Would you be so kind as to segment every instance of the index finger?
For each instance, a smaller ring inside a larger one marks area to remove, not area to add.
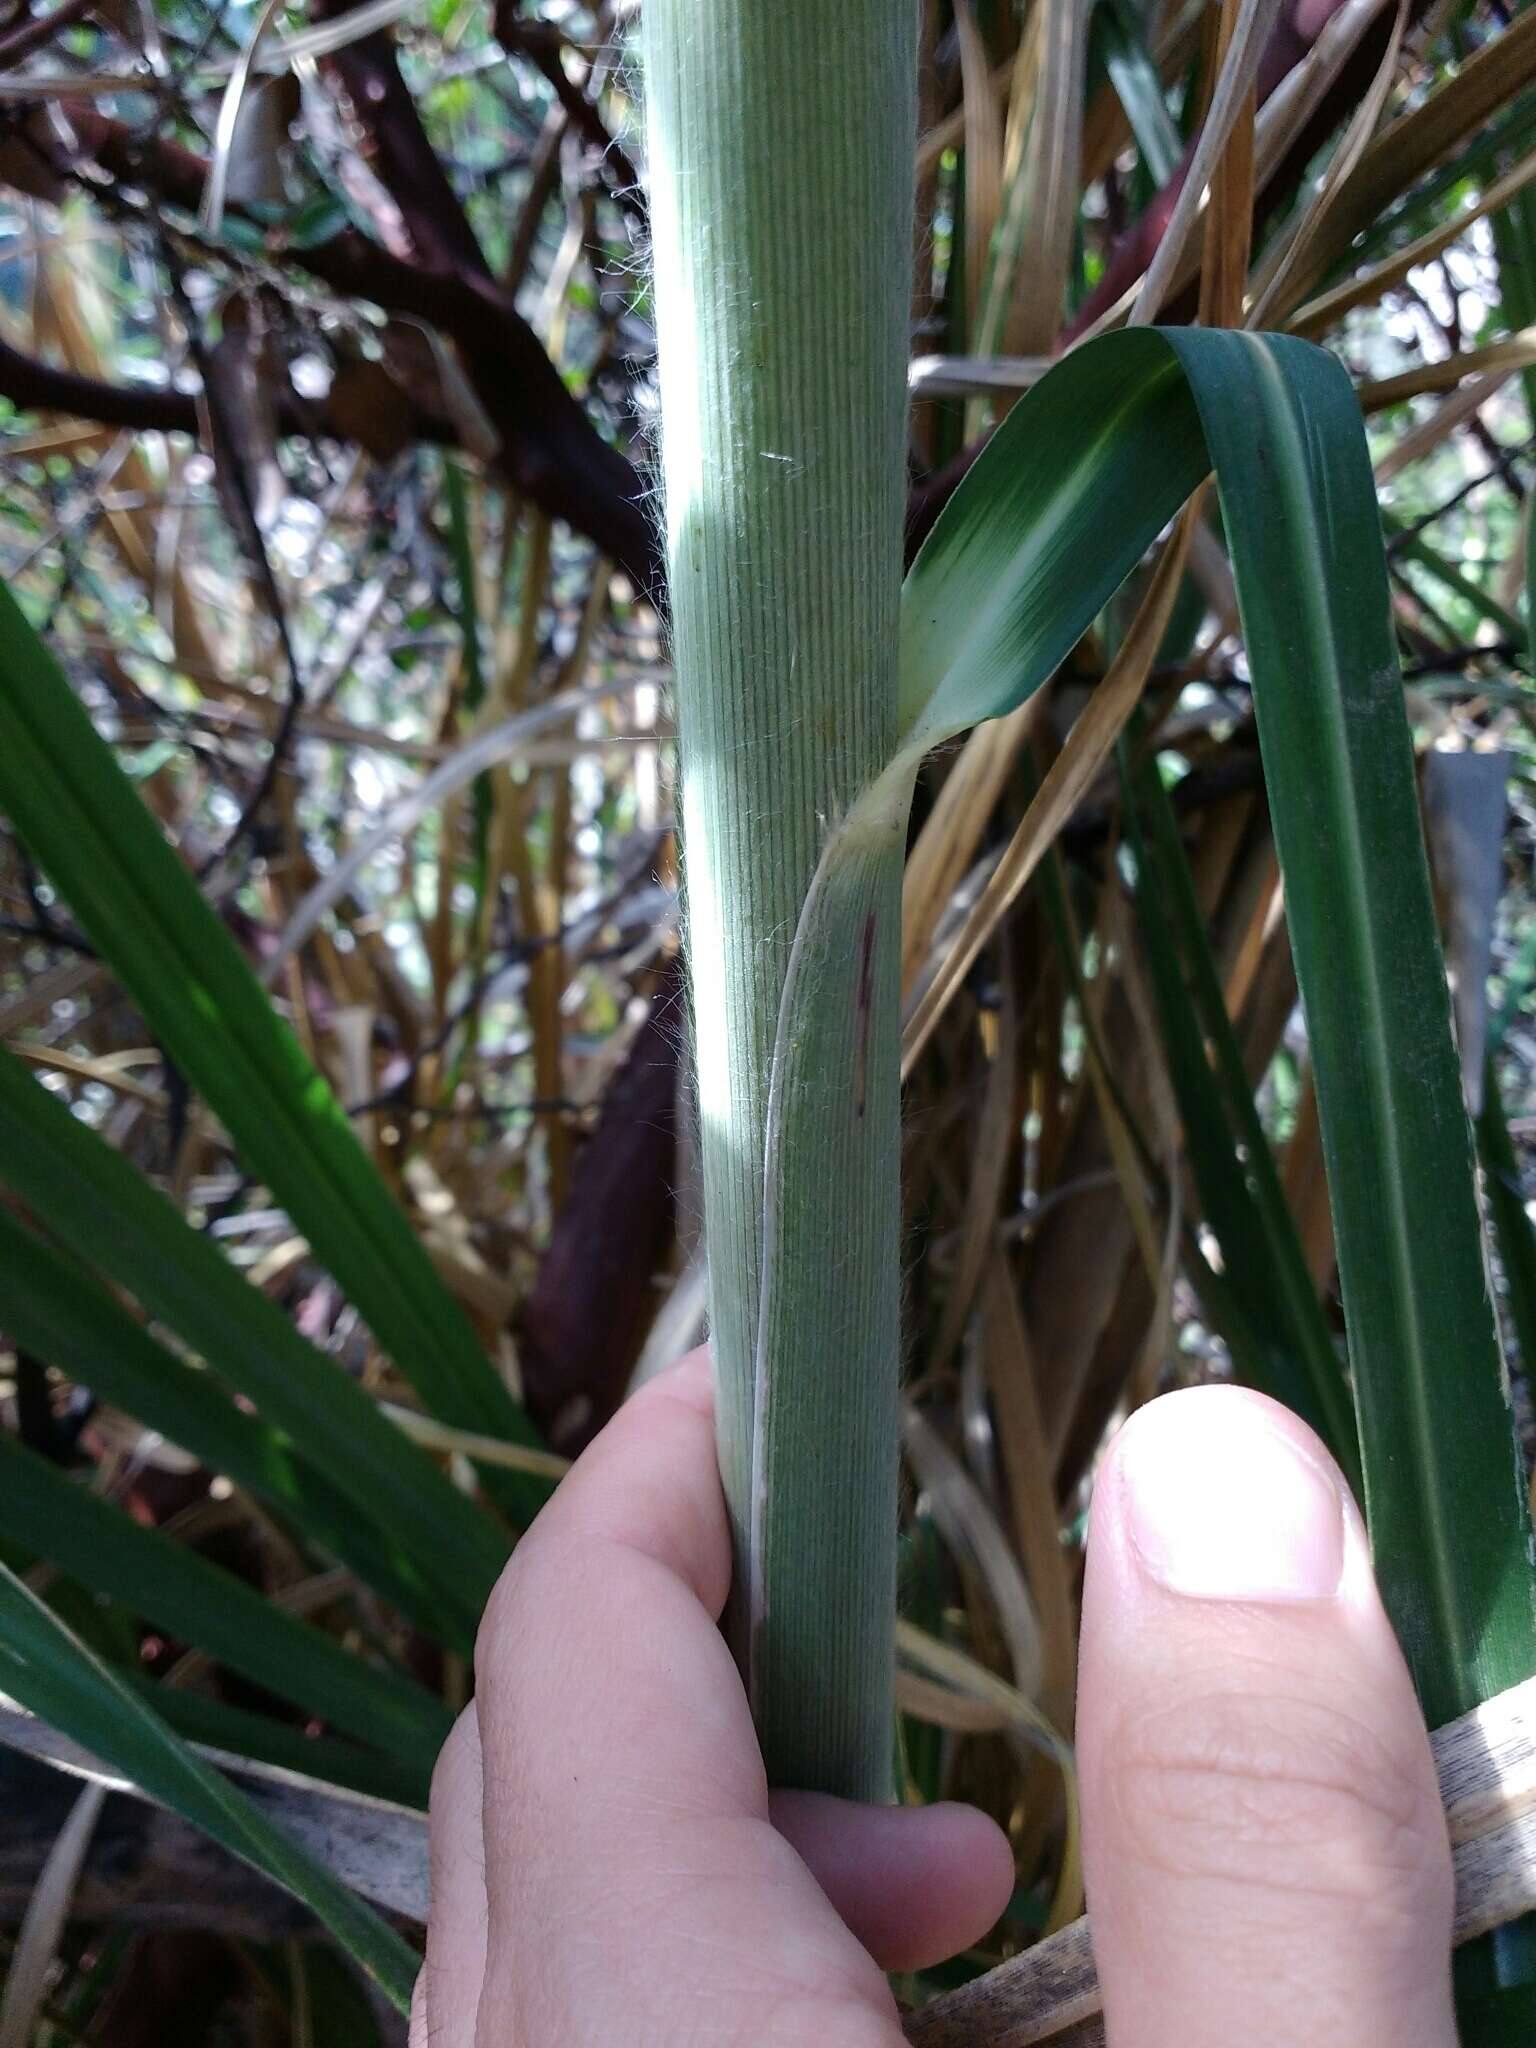
[[[731,1567],[729,1534],[713,1441],[713,1375],[708,1347],[698,1347],[639,1390],[585,1450],[532,1527],[519,1552],[525,1561],[547,1547],[609,1540],[654,1559],[687,1586],[713,1619],[718,1619],[728,1591]]]
[[[717,1796],[729,1781],[731,1809],[766,1814],[766,1788],[740,1679],[716,1626],[731,1580],[729,1532],[714,1450],[712,1378],[707,1351],[699,1350],[641,1390],[616,1416],[578,1461],[524,1540],[487,1606],[476,1649],[477,1701],[486,1761],[519,1759],[524,1731],[539,1727],[542,1779],[559,1776],[551,1749],[581,1759],[574,1780],[590,1779],[592,1763],[642,1752],[653,1789],[673,1785],[690,1808],[702,1771]]]
[[[638,1393],[583,1456],[515,1554],[488,1608],[476,1656],[486,1858],[487,1962],[476,2037],[484,2043],[536,2048],[591,2041],[814,2039],[867,2048],[899,2041],[886,1982],[770,1819],[765,1774],[742,1682],[715,1622],[728,1587],[731,1548],[714,1447],[708,1364],[697,1356]]]

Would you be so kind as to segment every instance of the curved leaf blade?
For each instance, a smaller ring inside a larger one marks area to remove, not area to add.
[[[132,1689],[95,1658],[20,1580],[0,1563],[0,1688],[80,1743],[146,1793],[177,1812],[307,1904],[401,2012],[408,2011],[419,1958],[388,1924],[270,1823],[235,1787],[185,1746]]]
[[[1294,339],[1190,334],[1172,338],[1197,392],[1231,548],[1298,980],[1311,1038],[1378,1577],[1432,1724],[1458,1715],[1536,1669],[1529,1522],[1482,1251],[1473,1161],[1424,850],[1371,469],[1351,385],[1335,359]]]
[[[303,1338],[274,1302],[244,1279],[211,1241],[190,1227],[177,1209],[8,1052],[0,1047],[0,1184],[10,1187],[61,1241],[88,1244],[94,1263],[207,1363],[231,1391],[252,1400],[267,1423],[283,1431],[373,1525],[383,1511],[419,1570],[444,1587],[445,1614],[471,1631],[507,1555],[507,1543],[492,1524],[386,1416],[360,1386]]]
[[[1158,331],[1137,329],[1070,352],[1008,415],[937,520],[906,577],[903,591],[900,728],[904,747],[918,754],[983,720],[1023,701],[1051,674],[1209,470],[1192,393]]]
[[[422,1761],[434,1757],[453,1722],[449,1707],[402,1671],[376,1668],[163,1532],[145,1527],[0,1431],[0,1534],[48,1558],[84,1584],[251,1679],[266,1690],[325,1718],[362,1741]]]
[[[1373,481],[1356,399],[1340,364],[1296,338],[1187,329],[1106,335],[1068,356],[1017,405],[949,503],[909,574],[904,598],[903,743],[911,756],[981,718],[1009,711],[1044,680],[1194,485],[1214,467],[1230,543],[1297,969],[1313,1045],[1371,1527],[1384,1593],[1431,1719],[1450,1719],[1536,1669],[1530,1534],[1482,1255],[1471,1156],[1424,855]]]
[[[0,1207],[0,1270],[7,1272],[6,1327],[12,1339],[223,1475],[257,1496],[346,1565],[428,1634],[466,1654],[473,1646],[475,1615],[449,1603],[391,1534],[347,1498],[281,1434],[235,1404],[212,1375],[184,1362],[159,1342],[82,1268]]]
[[[366,1156],[332,1091],[275,1012],[230,935],[143,803],[13,598],[0,588],[0,804],[102,954],[115,967],[171,1057],[217,1112],[250,1168],[261,1176],[435,1414],[462,1427],[533,1444],[534,1434],[494,1370],[462,1309],[438,1276],[403,1213]],[[514,1514],[529,1519],[542,1500],[541,1489],[506,1473],[487,1479]]]

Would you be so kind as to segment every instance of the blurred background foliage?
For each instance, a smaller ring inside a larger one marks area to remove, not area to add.
[[[173,1737],[303,1775],[272,1816],[314,1847],[319,1802],[367,1793],[419,1808],[435,1741],[463,1699],[477,1598],[552,1478],[643,1376],[702,1334],[703,1260],[686,1083],[663,580],[649,473],[655,407],[633,5],[534,0],[19,2],[0,15],[0,568],[102,744],[73,728],[19,616],[0,635],[0,689],[29,693],[77,812],[38,793],[15,748],[1,769],[0,1040],[32,1073],[0,1088],[0,1560]],[[905,906],[909,1336],[901,1754],[913,1796],[974,1796],[1011,1825],[1020,1887],[977,1969],[1080,1906],[1066,1774],[1084,1491],[1109,1425],[1159,1388],[1230,1373],[1268,1385],[1341,1327],[1320,1141],[1227,560],[1211,500],[1133,723],[1060,817],[1030,805],[1081,726],[1116,620],[1019,711],[929,762],[918,796]],[[1536,17],[1480,0],[1265,0],[1208,220],[1170,274],[1165,319],[1211,307],[1323,341],[1349,366],[1366,408],[1496,1283],[1518,1400],[1536,1332],[1530,1154],[1536,1130],[1536,761],[1528,574],[1536,369]],[[995,420],[1059,347],[1115,321],[1163,242],[1239,15],[1203,0],[923,0],[910,519],[915,546]],[[3,1707],[0,2042],[392,2040],[399,2025],[291,1899],[172,1817],[60,1775],[23,1702]],[[199,1013],[144,934],[180,928],[187,887],[213,914],[193,948],[225,976]],[[113,758],[179,869],[167,876],[119,817]],[[317,1069],[345,1115],[286,1116]],[[411,1895],[360,1884],[409,1931]]]

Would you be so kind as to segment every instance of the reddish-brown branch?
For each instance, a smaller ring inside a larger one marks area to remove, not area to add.
[[[109,426],[133,430],[197,434],[197,400],[193,394],[167,388],[119,385],[50,366],[25,355],[0,339],[0,394],[22,410],[63,414]]]
[[[496,461],[507,482],[541,509],[588,537],[641,588],[660,601],[665,584],[658,537],[639,474],[624,454],[604,441],[567,388],[509,294],[488,276],[423,268],[396,256],[350,227],[314,246],[298,249],[273,246],[272,256],[300,267],[341,295],[369,300],[384,310],[431,326],[453,341],[465,371],[501,442]],[[197,210],[208,168],[201,157],[174,142],[141,135],[87,105],[73,104],[66,110],[78,142],[78,161],[93,162],[114,179],[188,212]]]
[[[567,389],[505,287],[490,275],[466,217],[427,139],[386,37],[373,35],[337,55],[336,68],[374,144],[376,166],[398,207],[419,262],[407,262],[352,228],[303,250],[273,250],[337,291],[434,327],[450,338],[501,444],[497,461],[508,482],[540,508],[586,535],[659,602],[665,585],[659,543],[640,477],[624,454],[603,440]],[[84,156],[115,177],[190,212],[198,206],[208,168],[201,157],[171,141],[143,138],[87,105],[68,109]],[[1155,253],[1190,161],[1186,162],[1112,250],[1103,279],[1062,339],[1070,340],[1122,294]],[[194,430],[189,401],[174,393],[143,393],[78,379],[69,397],[15,399],[115,424],[148,426],[170,419],[170,430]],[[1379,58],[1378,37],[1365,37],[1260,202],[1270,209],[1289,191],[1312,152],[1357,101]],[[1266,50],[1258,80],[1265,99],[1305,55],[1343,0],[1298,0]],[[908,547],[915,547],[968,467],[972,449],[914,492]],[[573,121],[579,99],[585,133],[596,112],[564,75],[556,54],[549,75]],[[507,35],[539,58],[513,20]],[[63,376],[34,364],[32,380]],[[21,375],[15,363],[0,359],[6,378]]]
[[[9,70],[18,66],[28,58],[46,48],[62,30],[80,21],[92,11],[98,0],[63,0],[63,4],[44,16],[30,16],[11,26],[0,37],[0,69]]]
[[[177,433],[197,437],[202,430],[197,393],[170,388],[114,383],[44,363],[0,340],[0,395],[23,411],[61,415],[134,432]],[[287,386],[278,395],[277,425],[282,435],[350,440],[346,426],[333,418],[326,404],[302,398]],[[436,443],[453,442],[452,424],[417,407],[412,423],[412,438]]]
[[[489,267],[464,210],[423,127],[417,105],[401,75],[392,40],[380,30],[354,41],[325,59],[324,68],[347,94],[356,120],[366,137],[371,166],[395,203],[418,262],[424,269],[490,277]],[[352,12],[358,0],[320,0],[314,11],[319,19],[334,19]]]
[[[496,10],[496,36],[504,49],[526,57],[550,84],[572,128],[597,150],[608,168],[610,195],[643,225],[648,215],[639,175],[621,144],[609,133],[596,103],[567,74],[561,60],[562,37],[549,23],[522,19],[513,0],[499,0]]]

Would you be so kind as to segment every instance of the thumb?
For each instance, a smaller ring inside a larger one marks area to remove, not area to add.
[[[1363,2041],[1391,2041],[1399,2048],[1454,2048],[1449,1969],[1452,1892],[1449,1852],[1428,1742],[1406,1668],[1375,1590],[1363,1526],[1342,1478],[1315,1437],[1275,1402],[1236,1388],[1201,1388],[1163,1398],[1131,1418],[1106,1458],[1095,1490],[1085,1586],[1079,1736],[1088,1895],[1111,2048],[1222,2048],[1245,2038],[1273,2048],[1355,2048]]]

